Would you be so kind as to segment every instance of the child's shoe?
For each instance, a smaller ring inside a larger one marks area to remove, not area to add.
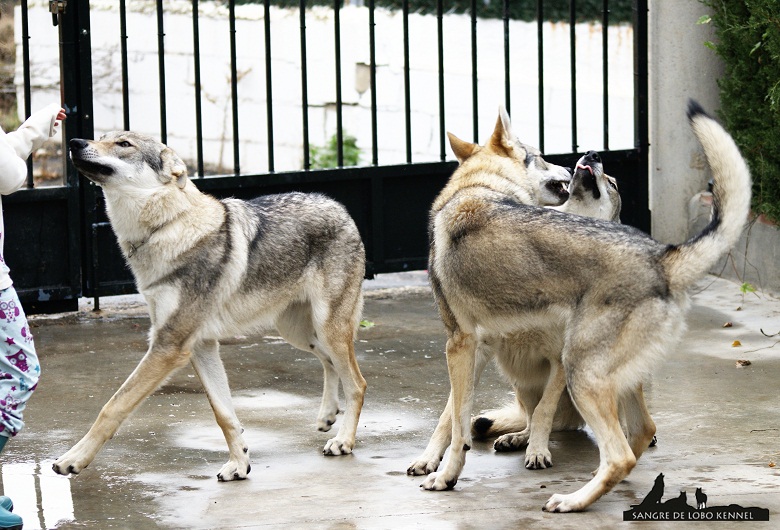
[[[7,530],[22,530],[23,526],[22,518],[6,509],[5,507],[0,507],[0,529]]]

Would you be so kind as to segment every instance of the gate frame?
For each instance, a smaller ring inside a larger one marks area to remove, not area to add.
[[[202,190],[219,197],[245,197],[288,190],[323,191],[344,203],[355,219],[366,246],[367,278],[382,273],[425,269],[427,265],[427,213],[431,202],[458,164],[453,161],[378,166],[375,155],[373,165],[363,167],[266,173],[262,174],[196,177],[191,180]],[[136,292],[133,279],[124,262],[106,216],[101,190],[81,177],[68,158],[66,165],[66,185],[60,188],[22,190],[6,199],[11,217],[16,205],[35,204],[47,211],[47,200],[67,209],[66,231],[55,236],[67,255],[68,280],[54,286],[19,283],[16,290],[29,313],[76,310],[79,296],[95,297],[95,309],[99,308],[99,297]],[[629,176],[621,190],[623,197],[623,222],[650,232],[649,192],[648,67],[648,0],[634,0],[634,149],[602,152],[602,158],[612,174]],[[65,12],[54,16],[60,31],[63,103],[68,115],[63,130],[65,146],[71,138],[94,138],[89,2],[71,2]],[[568,166],[579,153],[545,155],[553,162]],[[18,237],[11,235],[6,242],[12,268],[16,253],[23,250],[11,246]],[[407,208],[409,200],[416,201],[418,208],[407,209],[402,216],[393,215],[401,199]],[[408,199],[410,185],[415,187],[414,198]]]

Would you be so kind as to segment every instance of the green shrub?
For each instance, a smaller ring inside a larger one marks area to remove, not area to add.
[[[310,146],[310,169],[316,169],[333,168],[338,167],[338,142],[337,135],[333,134],[330,138],[325,146]],[[343,166],[346,167],[359,165],[361,151],[357,144],[357,139],[353,136],[344,133],[343,136]]]
[[[723,59],[726,73],[719,81],[721,104],[720,116],[726,128],[730,131],[750,165],[754,183],[753,206],[756,213],[762,213],[775,222],[780,221],[780,11],[777,0],[700,0],[712,10],[710,15],[700,18],[700,23],[714,23],[719,42],[705,44],[714,49]]]

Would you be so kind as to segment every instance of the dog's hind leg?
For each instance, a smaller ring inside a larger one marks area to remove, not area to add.
[[[449,335],[446,348],[448,369],[451,386],[452,418],[452,431],[449,456],[442,470],[435,473],[431,473],[421,485],[424,490],[446,490],[454,487],[465,464],[465,454],[471,447],[471,411],[473,403],[476,340],[474,332],[470,333],[457,329]]]
[[[636,388],[628,392],[621,401],[623,407],[622,411],[628,442],[636,458],[639,459],[645,450],[649,447],[656,432],[656,427],[650,415],[645,402],[642,385],[640,383]]]
[[[352,452],[367,385],[359,369],[355,355],[354,344],[362,306],[361,284],[363,271],[356,268],[340,288],[319,289],[309,306],[297,304],[287,311],[277,326],[283,335],[299,343],[310,325],[312,335],[309,339],[307,351],[312,351],[323,363],[325,379],[322,405],[318,421],[320,430],[328,430],[338,409],[338,384],[340,380],[344,392],[346,403],[343,421],[335,437],[327,441],[323,449],[323,454],[330,456],[346,455]],[[332,293],[335,298],[328,300],[320,297]],[[333,273],[330,278],[338,277]]]
[[[191,362],[206,392],[217,422],[224,434],[229,450],[229,460],[221,469],[217,475],[218,480],[225,481],[245,479],[250,470],[248,448],[243,439],[241,426],[234,409],[227,378],[224,367],[219,355],[219,343],[215,340],[206,340],[194,346]]]
[[[189,347],[181,337],[186,335],[177,330],[164,333],[157,333],[153,339],[148,351],[136,368],[107,403],[102,408],[96,420],[86,435],[64,455],[54,462],[52,467],[55,472],[62,475],[77,474],[89,465],[102,447],[116,432],[125,419],[176,370],[185,365],[190,359]],[[166,323],[165,327],[173,330],[177,327]]]
[[[452,393],[450,393],[446,406],[424,452],[407,468],[407,475],[427,475],[437,470],[445,452],[451,441],[452,425]],[[474,374],[474,387],[476,387],[486,366],[493,356],[492,348],[483,342],[476,348],[476,358]]]
[[[356,360],[353,339],[356,333],[349,321],[335,322],[331,320],[322,327],[318,334],[321,346],[338,374],[344,392],[346,403],[343,421],[335,437],[327,441],[323,449],[323,454],[330,456],[344,455],[351,453],[354,447],[357,428],[367,385],[360,371]]]
[[[323,367],[323,394],[316,424],[319,431],[325,432],[329,431],[336,420],[336,416],[339,411],[339,401],[338,397],[339,383],[339,376],[329,356],[323,352],[313,325],[311,308],[309,304],[297,302],[286,309],[277,320],[276,325],[278,331],[287,342],[296,348],[313,353],[321,362]]]
[[[549,448],[549,439],[556,411],[562,395],[566,387],[565,375],[561,362],[551,361],[549,377],[541,399],[533,410],[528,428],[530,433],[525,459],[525,468],[530,469],[544,469],[552,466],[552,460]]]
[[[609,381],[588,379],[584,376],[569,384],[569,389],[573,399],[588,426],[592,429],[598,444],[600,456],[600,464],[596,474],[587,484],[575,492],[567,495],[554,494],[542,508],[549,512],[570,512],[583,510],[611,489],[626,477],[636,464],[636,459],[627,441],[620,424],[618,411],[617,392]]]

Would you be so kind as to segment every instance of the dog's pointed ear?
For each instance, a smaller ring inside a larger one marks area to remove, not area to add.
[[[467,142],[460,139],[453,134],[448,132],[447,134],[450,142],[451,147],[460,164],[462,163],[468,158],[480,147],[473,143]]]
[[[515,137],[512,128],[509,116],[503,106],[499,106],[499,114],[494,131],[490,139],[489,144],[494,152],[503,156],[511,156],[515,141]]]
[[[160,155],[163,166],[163,175],[169,175],[172,179],[176,179],[176,183],[179,188],[182,189],[186,186],[188,180],[187,173],[187,169],[186,165],[176,153],[170,147],[165,147]]]

